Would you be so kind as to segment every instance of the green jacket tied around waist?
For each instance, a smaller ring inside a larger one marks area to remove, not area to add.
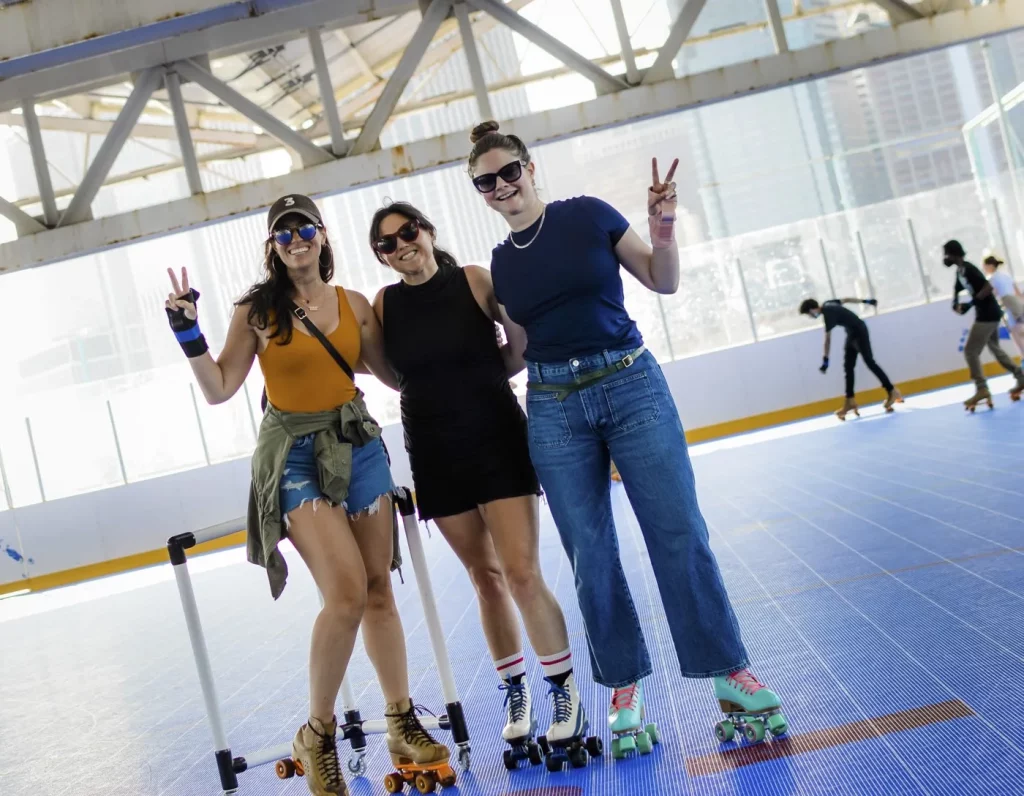
[[[285,413],[269,405],[259,428],[257,445],[252,458],[252,471],[247,518],[247,557],[249,562],[260,565],[267,570],[272,596],[276,600],[283,591],[287,579],[288,569],[284,557],[277,548],[284,535],[284,524],[280,504],[280,484],[287,458],[295,439],[315,434],[314,449],[320,491],[333,505],[342,505],[347,498],[352,474],[353,446],[359,447],[381,437],[381,428],[367,409],[361,392],[353,400],[331,411],[315,413]],[[392,530],[395,544],[392,571],[400,565],[397,531],[397,516]]]

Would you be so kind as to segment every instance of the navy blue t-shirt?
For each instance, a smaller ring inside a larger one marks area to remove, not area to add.
[[[524,327],[528,338],[525,359],[544,363],[559,362],[608,350],[624,350],[638,347],[643,343],[640,333],[624,306],[623,285],[614,248],[630,226],[628,221],[610,205],[594,197],[582,196],[548,203],[544,217],[527,229],[512,234],[519,245],[534,240],[527,248],[519,249],[506,240],[493,249],[491,270],[496,298],[505,308],[511,320]]]

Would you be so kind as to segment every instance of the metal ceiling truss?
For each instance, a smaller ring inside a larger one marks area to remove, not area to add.
[[[465,47],[480,118],[493,117],[472,30],[469,10],[482,11],[593,81],[599,96],[592,101],[502,122],[524,140],[542,141],[753,93],[933,50],[1024,27],[1024,3],[1006,0],[918,19],[922,10],[894,0],[876,0],[891,14],[914,12],[911,21],[802,50],[790,51],[776,0],[764,0],[766,19],[760,26],[771,30],[777,55],[676,80],[672,65],[707,0],[687,0],[650,69],[638,70],[619,0],[610,0],[622,46],[625,76],[620,78],[566,46],[498,0],[423,0],[421,24],[385,81],[379,79],[381,65],[360,66],[362,95],[337,109],[338,89],[332,85],[320,36],[321,28],[380,18],[385,8],[404,13],[410,4],[389,0],[335,2],[275,0],[264,9],[289,8],[289,31],[308,40],[323,111],[321,122],[300,133],[213,75],[199,58],[204,53],[246,47],[236,30],[190,30],[170,41],[145,43],[105,58],[120,67],[138,67],[134,87],[63,214],[59,214],[43,151],[40,124],[31,101],[18,100],[38,177],[43,214],[35,219],[11,201],[0,201],[0,213],[14,222],[19,238],[0,246],[0,273],[51,263],[136,240],[164,235],[261,209],[282,193],[296,191],[322,195],[448,164],[464,157],[464,134],[436,138],[381,152],[378,139],[413,74],[425,60],[445,58],[458,49],[450,40],[429,49],[442,25],[448,25]],[[90,206],[153,92],[165,85],[174,126],[163,137],[177,137],[183,162],[146,171],[184,166],[192,197],[93,221]],[[285,176],[203,193],[198,163],[226,157],[222,152],[196,157],[189,117],[179,88],[182,78],[195,83],[262,129],[233,154],[240,156],[284,145],[302,166]],[[0,83],[0,107],[13,101],[11,82],[40,89],[40,96],[56,92],[55,73],[76,65],[45,51],[43,73],[17,74]],[[243,23],[252,37],[268,33],[267,21],[281,10],[268,11]],[[346,110],[374,105],[366,118],[352,120]],[[85,82],[94,81],[102,70],[94,63],[79,76]],[[314,145],[313,138],[330,135],[329,146]],[[354,141],[344,138],[345,129],[360,129]],[[0,66],[11,74],[14,61]],[[96,121],[61,119],[61,123]]]

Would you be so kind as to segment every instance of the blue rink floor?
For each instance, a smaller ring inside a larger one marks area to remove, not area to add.
[[[624,562],[657,671],[648,683],[649,717],[660,725],[663,740],[650,756],[615,762],[609,753],[585,769],[550,775],[543,766],[507,773],[501,764],[501,693],[481,634],[470,582],[436,532],[425,544],[455,673],[473,739],[473,764],[452,793],[530,796],[657,794],[914,794],[1021,793],[1024,763],[1024,404],[1010,404],[1000,378],[995,411],[967,415],[959,404],[970,388],[919,396],[888,417],[874,409],[843,425],[830,417],[693,448],[698,493],[757,674],[783,697],[791,739],[748,750],[716,742],[712,727],[720,717],[708,683],[681,680],[643,541],[620,484],[613,491]],[[0,601],[0,792],[5,796],[64,794],[215,794],[219,792],[203,705],[170,565],[47,593]],[[290,584],[277,604],[270,599],[264,574],[236,550],[197,558],[191,565],[232,749],[236,755],[288,740],[305,717],[308,636],[317,605],[313,583],[293,552]],[[549,517],[545,517],[542,539],[543,570],[567,613],[584,703],[602,735],[609,693],[592,685],[571,573]],[[402,586],[395,580],[408,639],[415,700],[437,711],[443,705],[410,566]],[[360,644],[350,674],[365,718],[382,715],[382,698]],[[240,794],[304,794],[303,780],[281,782],[268,765],[240,776]],[[353,794],[383,794],[382,776],[390,770],[382,737],[371,738],[368,776],[349,781]],[[544,695],[533,657],[529,674],[535,695]],[[551,710],[542,698],[540,718],[547,725]]]

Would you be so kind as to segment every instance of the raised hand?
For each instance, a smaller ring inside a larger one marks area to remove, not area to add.
[[[182,268],[180,282],[173,269],[168,268],[172,289],[165,303],[165,308],[170,326],[187,357],[191,358],[203,355],[207,352],[208,346],[198,324],[197,302],[200,295],[198,291],[190,287],[186,268]]]
[[[652,158],[652,183],[648,190],[648,212],[650,216],[655,216],[661,213],[668,215],[674,215],[677,200],[676,185],[673,178],[679,162],[678,158],[674,159],[663,183],[660,177],[656,158]]]
[[[164,305],[173,321],[173,314],[183,313],[184,317],[192,321],[197,320],[197,310],[196,303],[199,296],[199,292],[190,288],[188,278],[187,269],[183,267],[181,271],[181,277],[180,281],[172,268],[167,269],[173,289]]]

